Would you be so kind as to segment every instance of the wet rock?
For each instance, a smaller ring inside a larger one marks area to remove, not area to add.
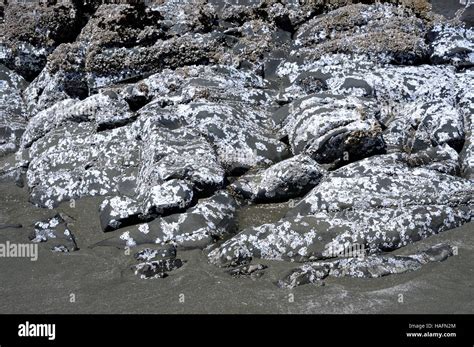
[[[0,65],[0,158],[17,150],[19,145],[20,139],[27,125],[26,114],[26,108],[22,96],[22,92],[27,86],[27,82],[19,75],[2,65]]]
[[[383,156],[377,156],[347,165],[331,173],[278,222],[245,229],[209,253],[208,257],[211,262],[218,265],[226,265],[239,259],[252,258],[304,261],[331,258],[335,250],[354,244],[361,245],[371,253],[396,249],[446,230],[457,227],[470,221],[472,217],[472,185],[470,181],[420,166],[414,167],[408,165],[404,154],[394,154]]]
[[[446,144],[440,146],[432,147],[426,150],[411,154],[407,159],[407,164],[411,167],[423,167],[443,173],[455,176],[460,175],[460,161],[458,153],[453,148]]]
[[[161,260],[141,263],[132,267],[132,269],[136,275],[143,279],[164,278],[168,276],[167,272],[175,270],[183,266],[183,262],[179,259],[164,259],[166,260]]]
[[[314,264],[304,264],[304,265],[293,270],[282,279],[277,282],[276,285],[281,288],[286,288],[291,289],[297,287],[301,285],[310,284],[322,284],[325,282],[321,281],[329,275],[329,266],[324,264],[320,265]]]
[[[52,252],[63,253],[67,253],[69,252],[69,248],[68,250],[67,246],[61,245],[57,245],[59,246],[53,246],[51,249]]]
[[[262,110],[251,108],[241,104],[210,102],[196,102],[177,106],[170,115],[179,118],[174,121],[179,122],[186,128],[195,130],[214,147],[220,164],[230,174],[240,174],[257,165],[270,165],[288,157],[289,153],[286,145],[280,141],[272,129],[272,125],[269,114]],[[160,122],[170,123],[164,117]],[[162,115],[167,117],[166,113]]]
[[[234,215],[236,211],[237,205],[234,199],[226,192],[219,192],[210,198],[202,199],[193,207],[182,213],[158,218],[148,223],[126,228],[118,234],[97,244],[99,246],[132,247],[143,244],[151,244],[155,243],[161,245],[170,243],[182,249],[203,249],[216,241],[234,232]]]
[[[11,155],[4,157],[0,163],[0,182],[5,183],[13,183],[22,189],[25,186],[26,174],[29,162],[24,159],[23,151],[18,151],[15,155]]]
[[[257,2],[203,1],[108,4],[74,1],[5,5],[5,23],[0,23],[0,165],[0,181],[26,182],[33,204],[50,208],[88,196],[105,196],[99,212],[103,231],[122,230],[100,244],[119,247],[153,244],[160,248],[144,249],[138,252],[136,274],[145,277],[162,277],[178,265],[175,251],[160,247],[207,249],[211,263],[234,266],[233,276],[259,276],[262,269],[249,263],[252,257],[306,262],[334,258],[335,252],[357,243],[371,256],[403,246],[470,221],[472,216],[472,70],[472,30],[430,13],[427,0],[389,0],[368,4],[364,1],[314,1],[303,3],[266,0]],[[246,229],[234,236],[237,205],[234,195],[251,202],[282,201],[308,194],[279,221]],[[70,238],[63,242],[63,227],[73,223],[65,220],[37,226],[33,238],[38,242],[57,237],[56,251],[73,249]],[[345,268],[372,274],[385,274],[386,260],[359,267],[350,263]],[[322,277],[325,269],[317,268],[288,279],[289,286]],[[229,192],[222,191],[230,183]]]
[[[39,206],[53,208],[63,201],[70,201],[85,196],[105,195],[117,192],[121,185],[136,179],[139,161],[139,150],[135,135],[129,128],[123,127],[97,133],[95,124],[89,123],[73,123],[69,122],[51,131],[45,136],[33,143],[29,150],[30,163],[27,174],[27,183],[30,190],[30,201]]]
[[[138,134],[142,132],[143,145],[141,157],[142,161],[140,168],[137,185],[137,189],[140,196],[146,196],[150,199],[154,198],[150,189],[159,184],[173,180],[180,180],[190,182],[195,188],[197,193],[208,194],[222,187],[224,180],[224,172],[212,147],[204,136],[194,130],[187,128],[171,130],[160,126],[160,116],[149,118],[142,123],[133,124]],[[180,183],[176,181],[179,186],[187,183]],[[183,187],[186,192],[190,188]],[[190,200],[192,195],[185,199]]]
[[[405,105],[401,111],[399,116],[395,116],[384,133],[384,138],[387,144],[390,149],[396,148],[410,152],[415,152],[446,143],[458,151],[462,149],[465,137],[463,116],[455,107],[443,101],[436,101],[427,103],[421,102],[416,102]]]
[[[42,137],[52,130],[68,122],[76,123],[85,122],[95,122],[98,131],[115,128],[126,124],[135,119],[134,115],[129,109],[127,102],[112,92],[101,94],[97,94],[80,101],[72,99],[67,99],[59,102],[33,116],[30,120],[22,140],[22,147],[29,147],[33,142]]]
[[[459,104],[462,113],[464,117],[464,122],[466,135],[465,140],[464,146],[460,154],[461,168],[461,173],[463,177],[473,180],[474,176],[474,123],[472,120],[472,115],[474,112],[474,94],[471,89],[467,89],[463,95],[461,99]],[[468,79],[473,78],[472,73],[470,75],[464,76]]]
[[[343,167],[333,172],[322,182],[311,191],[294,209],[288,212],[292,215],[304,215],[321,211],[338,211],[351,208],[358,209],[368,207],[377,208],[423,204],[424,205],[441,205],[448,204],[455,206],[471,203],[472,195],[472,186],[468,180],[445,174],[421,166],[412,168],[407,162],[407,155],[398,153],[388,155],[372,157]],[[426,154],[434,156],[434,152]],[[442,156],[443,151],[437,153]]]
[[[444,261],[449,257],[454,255],[454,250],[452,246],[445,244],[438,244],[424,251],[412,255],[404,256],[385,254],[360,258],[343,258],[334,260],[315,262],[306,264],[293,270],[282,279],[277,282],[277,285],[282,288],[293,288],[301,285],[319,283],[328,276],[340,277],[376,278],[394,274],[398,274],[418,270],[426,263]]]
[[[239,266],[230,270],[226,271],[233,277],[238,278],[247,277],[254,278],[258,278],[264,275],[264,271],[262,271],[268,267],[262,264],[250,264],[252,265],[247,265]]]
[[[47,220],[35,223],[33,232],[29,237],[31,241],[35,243],[48,242],[54,242],[59,244],[52,246],[51,250],[54,252],[67,252],[79,250],[74,233],[73,232],[70,225],[72,221],[70,217],[63,214],[58,214]]]
[[[171,245],[166,245],[159,248],[145,248],[134,254],[134,258],[138,261],[144,261],[159,260],[172,259],[176,258],[177,251],[175,246]]]
[[[100,218],[102,230],[107,231],[118,229],[125,226],[139,223],[141,220],[146,222],[146,216],[143,216],[142,210],[140,208],[140,204],[135,200],[126,196],[116,196],[108,199],[106,198],[102,203],[100,207]]]
[[[281,201],[287,200],[295,197],[302,196],[318,184],[325,174],[326,170],[315,161],[306,155],[298,155],[288,159],[284,160],[268,168],[244,175],[231,185],[231,189],[239,196],[247,200],[258,202]]]

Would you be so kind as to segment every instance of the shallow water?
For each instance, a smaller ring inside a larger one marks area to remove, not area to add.
[[[40,244],[38,260],[34,262],[24,258],[0,258],[0,313],[406,313],[474,313],[474,223],[469,224],[406,247],[396,252],[400,254],[414,252],[439,242],[446,242],[459,247],[459,254],[442,263],[428,264],[419,271],[376,279],[328,279],[323,286],[305,285],[292,290],[280,289],[273,283],[297,264],[277,261],[261,261],[269,267],[260,279],[233,278],[221,269],[208,264],[204,255],[199,250],[178,252],[178,257],[187,261],[183,267],[170,273],[166,279],[141,280],[132,273],[130,267],[135,261],[122,250],[109,247],[88,247],[110,236],[101,232],[97,212],[99,198],[86,198],[76,202],[75,209],[65,203],[57,209],[75,218],[73,229],[81,250],[67,254],[50,252],[51,241]],[[7,228],[0,231],[0,243],[11,242],[27,242],[34,222],[54,215],[55,211],[40,209],[28,203],[25,190],[12,185],[0,184],[0,224],[22,223],[23,228]],[[240,228],[279,219],[285,212],[289,204],[271,204],[242,208],[239,214]]]
[[[80,250],[69,254],[50,252],[51,242],[39,244],[39,259],[33,262],[25,258],[0,258],[0,313],[470,313],[474,312],[474,223],[448,231],[394,252],[398,254],[409,254],[443,241],[459,248],[459,254],[443,262],[427,264],[419,271],[376,279],[328,278],[324,286],[306,285],[290,290],[277,288],[273,283],[298,264],[275,261],[260,261],[269,267],[260,279],[233,278],[221,269],[210,265],[201,251],[179,251],[177,256],[187,262],[183,267],[170,273],[166,279],[141,280],[132,273],[130,266],[135,263],[133,256],[113,247],[89,247],[109,237],[101,231],[97,212],[101,198],[87,198],[77,201],[74,209],[65,203],[54,211],[37,208],[28,203],[27,191],[11,184],[0,184],[0,242],[26,243],[35,222],[54,216],[59,211],[64,212],[75,219],[73,228]],[[239,229],[279,220],[289,208],[288,203],[241,207],[238,216]],[[432,0],[433,10],[451,19],[462,6],[459,0]],[[465,21],[472,26],[472,15]],[[5,226],[21,224],[21,228]]]

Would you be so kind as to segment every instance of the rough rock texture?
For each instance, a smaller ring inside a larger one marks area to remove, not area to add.
[[[306,155],[298,155],[288,159],[284,160],[266,169],[260,170],[252,173],[248,173],[242,176],[230,186],[231,190],[244,199],[251,201],[263,202],[264,201],[282,201],[303,195],[317,185],[325,174],[326,170],[310,157]]]
[[[4,24],[2,25],[0,47],[0,63],[4,64],[16,71],[30,81],[38,75],[45,65],[49,54],[61,43],[73,41],[80,30],[84,19],[85,11],[78,1],[67,1],[33,2],[26,2],[12,1],[7,4],[3,15]]]
[[[145,248],[134,254],[134,258],[138,261],[143,261],[131,268],[135,275],[139,276],[142,279],[147,279],[164,278],[168,276],[168,272],[175,270],[183,266],[184,262],[180,259],[176,258],[176,248],[172,245],[166,245],[159,248]]]
[[[422,266],[430,262],[438,262],[446,260],[448,257],[453,256],[455,252],[452,246],[445,244],[438,244],[426,250],[413,255],[401,256],[385,254],[378,256],[344,258],[325,261],[308,263],[293,270],[282,279],[277,282],[278,286],[284,288],[292,288],[306,284],[316,284],[328,276],[341,277],[375,278],[395,274],[418,270]]]
[[[252,1],[166,1],[108,4],[97,1],[49,1],[21,3],[13,1],[0,5],[0,180],[27,188],[31,204],[52,209],[85,197],[99,196],[97,216],[103,230],[112,236],[99,245],[121,247],[148,245],[148,249],[137,250],[135,273],[144,278],[161,278],[182,265],[173,247],[204,249],[213,264],[234,267],[228,272],[235,277],[259,278],[265,265],[249,263],[256,258],[312,262],[285,280],[287,286],[337,273],[387,274],[398,271],[392,265],[400,261],[403,270],[419,267],[419,258],[395,258],[382,254],[471,221],[473,208],[473,29],[462,22],[462,14],[450,21],[431,12],[428,0],[349,1],[345,0],[285,1],[272,0]],[[293,199],[297,201],[281,220],[238,230],[239,209],[244,205],[281,202]],[[365,264],[353,260],[332,262],[332,269],[313,262],[334,258],[334,253],[353,245],[362,245],[369,255]],[[39,242],[51,238],[57,225],[68,224],[58,219],[38,224],[33,238]],[[52,245],[55,252],[71,251],[71,240],[66,238],[62,244]]]
[[[382,135],[382,130],[377,118],[376,108],[372,100],[366,100],[352,97],[348,97],[326,94],[314,94],[289,104],[287,116],[280,114],[286,111],[285,108],[279,110],[278,117],[284,117],[282,129],[282,135],[287,135],[293,154],[306,153],[319,163],[324,164],[334,163],[338,165],[380,153],[385,152],[385,145]]]
[[[27,124],[25,116],[25,105],[22,97],[22,93],[27,86],[27,82],[19,75],[2,65],[0,65],[0,157],[17,150],[22,135]]]
[[[73,231],[71,229],[71,225],[74,226],[74,221],[69,216],[62,214],[57,214],[57,215],[48,220],[42,221],[35,223],[33,232],[30,236],[30,240],[35,243],[48,242],[53,244],[51,247],[51,251],[56,252],[66,253],[79,250]]]
[[[358,4],[349,5],[333,11],[324,16],[315,18],[302,25],[296,33],[296,44],[301,46],[300,53],[305,54],[312,58],[319,58],[326,53],[350,53],[365,54],[371,59],[380,60],[397,63],[414,63],[425,60],[429,51],[424,39],[425,25],[423,20],[412,15],[407,8],[384,5],[371,5]],[[387,30],[391,35],[386,35]]]
[[[372,253],[396,249],[429,236],[458,226],[472,219],[472,210],[473,185],[471,181],[445,174],[438,167],[426,168],[434,163],[429,160],[419,162],[403,154],[392,154],[383,156],[375,156],[343,167],[331,173],[302,200],[279,222],[246,229],[209,253],[210,262],[220,265],[227,265],[242,259],[257,258],[304,261],[331,257],[331,250],[355,244],[361,244]],[[427,156],[434,156],[431,151]],[[449,162],[445,169],[450,169]],[[444,155],[441,149],[438,154]]]
[[[100,246],[133,247],[138,245],[154,243],[159,244],[164,244],[171,243],[185,249],[190,248],[204,248],[218,240],[230,234],[234,231],[234,216],[237,206],[235,201],[227,192],[220,192],[209,198],[200,200],[195,206],[189,209],[184,213],[171,215],[166,217],[158,218],[151,222],[127,228],[118,235],[99,243]]]

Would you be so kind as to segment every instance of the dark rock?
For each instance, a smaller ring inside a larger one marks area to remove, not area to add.
[[[312,59],[317,59],[326,53],[348,53],[365,54],[370,59],[381,61],[405,64],[423,61],[428,55],[428,48],[425,43],[424,36],[427,30],[426,25],[423,20],[411,15],[405,8],[388,5],[369,5],[357,4],[343,7],[330,12],[324,16],[315,17],[300,27],[296,33],[296,41],[300,48],[299,53],[308,53]]]
[[[239,196],[247,200],[259,202],[278,201],[284,201],[295,197],[302,196],[318,184],[325,174],[326,170],[315,161],[306,155],[299,155],[282,161],[268,168],[244,175],[231,185],[231,189]]]
[[[289,104],[278,111],[276,117],[280,118],[280,113],[287,114],[282,124],[282,134],[287,135],[293,154],[306,153],[320,164],[333,164],[339,166],[349,162],[361,159],[366,156],[383,153],[385,149],[385,145],[382,135],[382,130],[377,119],[377,109],[373,100],[367,99],[326,94],[314,94]]]
[[[67,252],[79,250],[74,233],[71,229],[70,217],[63,214],[58,214],[47,220],[35,223],[34,230],[29,239],[33,242],[38,243],[51,241],[59,244],[55,245],[50,249],[54,252]]]
[[[23,78],[4,66],[0,64],[0,157],[18,150],[20,139],[27,125],[26,112],[26,108],[22,97],[22,93],[27,86],[26,82]]]
[[[180,259],[164,259],[166,260],[161,260],[141,263],[132,267],[133,272],[142,279],[163,278],[168,276],[166,273],[182,267],[183,263]]]
[[[343,258],[334,260],[315,262],[306,264],[293,270],[281,280],[277,282],[278,286],[284,288],[293,288],[301,285],[319,283],[328,276],[339,277],[375,278],[395,274],[418,270],[423,265],[430,262],[438,262],[443,261],[454,254],[453,247],[446,244],[438,244],[426,250],[409,256],[402,256],[386,254],[361,258]]]
[[[335,250],[344,249],[345,245],[361,245],[371,253],[396,249],[430,236],[461,225],[470,221],[472,217],[472,185],[470,181],[421,166],[413,167],[407,164],[406,154],[377,156],[347,165],[331,173],[291,210],[278,222],[245,229],[209,253],[209,258],[212,263],[219,265],[227,265],[238,259],[257,258],[304,261],[331,258]]]
[[[437,25],[430,32],[432,52],[430,58],[433,63],[438,64],[451,64],[459,68],[474,67],[474,29],[470,28],[456,27],[448,25]]]
[[[264,275],[264,274],[263,270],[267,268],[268,267],[262,264],[253,264],[249,265],[243,265],[226,271],[233,277],[239,278],[244,277],[258,278]]]
[[[145,248],[134,254],[134,258],[138,261],[146,261],[157,260],[172,259],[176,258],[176,247],[172,245],[166,245],[159,248]]]
[[[3,38],[0,50],[5,50],[4,55],[0,54],[0,62],[21,75],[28,80],[33,80],[40,72],[46,64],[47,57],[60,43],[74,41],[82,26],[84,14],[74,1],[41,2],[22,2],[14,1],[6,3],[4,17],[5,24],[1,34]]]
[[[148,223],[126,228],[118,235],[112,237],[97,244],[99,246],[132,247],[143,244],[151,244],[155,243],[161,245],[170,243],[180,248],[188,249],[197,248],[202,249],[212,244],[217,240],[225,237],[234,232],[234,216],[237,206],[233,198],[227,192],[219,192],[210,198],[200,200],[195,206],[180,214],[174,214],[169,216],[158,218]]]

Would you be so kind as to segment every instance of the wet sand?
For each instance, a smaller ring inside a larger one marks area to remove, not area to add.
[[[24,258],[0,258],[0,313],[474,313],[474,223],[435,236],[395,252],[404,255],[440,242],[446,242],[459,247],[459,255],[450,258],[445,262],[425,265],[420,271],[376,279],[340,279],[332,278],[325,281],[325,286],[305,285],[291,290],[281,289],[273,285],[275,281],[297,264],[274,261],[261,261],[269,267],[262,277],[255,280],[247,278],[233,278],[222,270],[207,263],[205,256],[199,250],[178,252],[178,257],[187,261],[183,267],[170,273],[166,279],[141,280],[130,271],[130,265],[135,263],[133,257],[118,249],[107,247],[88,247],[110,236],[100,231],[97,209],[101,199],[89,198],[77,201],[74,209],[65,203],[57,209],[68,214],[75,219],[73,230],[81,250],[70,253],[52,253],[50,241],[39,245],[39,256],[37,262]],[[0,184],[0,224],[22,223],[23,228],[7,228],[0,230],[0,243],[11,242],[22,243],[27,242],[35,221],[55,215],[56,211],[40,209],[28,203],[26,191],[10,184]],[[287,208],[286,204],[243,207],[239,214],[240,228],[279,219]]]
[[[273,283],[297,264],[273,261],[260,261],[269,266],[263,277],[257,279],[233,278],[222,270],[210,265],[201,251],[179,251],[178,257],[187,261],[183,267],[170,273],[166,279],[141,280],[132,273],[130,266],[135,263],[133,257],[116,248],[90,246],[110,236],[101,232],[98,215],[99,198],[88,198],[77,201],[74,209],[65,203],[54,211],[37,208],[29,203],[26,190],[3,182],[0,186],[0,227],[0,243],[26,243],[35,222],[54,216],[59,210],[76,219],[73,228],[80,250],[67,254],[50,252],[51,242],[39,244],[39,259],[33,262],[26,258],[0,258],[0,313],[470,313],[474,313],[474,222],[438,235],[396,251],[397,254],[408,254],[440,242],[445,242],[458,247],[460,253],[444,262],[427,264],[418,271],[376,279],[327,278],[324,286],[306,285],[289,290],[277,288]],[[239,228],[278,220],[285,212],[288,204],[273,204],[242,208],[239,214]],[[461,6],[458,0],[432,0],[433,10],[451,18]],[[13,227],[20,222],[23,228]]]

